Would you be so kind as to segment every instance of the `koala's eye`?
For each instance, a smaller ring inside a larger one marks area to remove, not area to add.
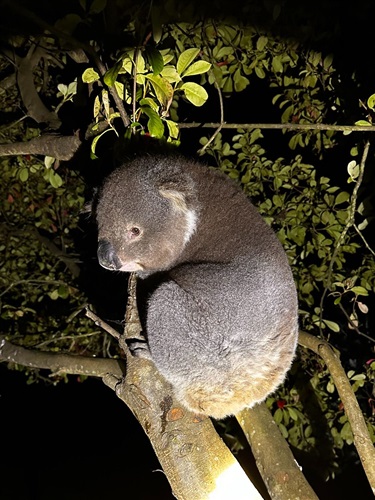
[[[141,233],[141,232],[140,228],[136,227],[132,227],[129,232],[130,232],[130,237],[132,238],[134,238],[138,237]]]

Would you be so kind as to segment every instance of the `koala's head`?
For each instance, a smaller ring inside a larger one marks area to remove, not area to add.
[[[198,211],[193,180],[184,169],[184,159],[142,157],[116,170],[108,177],[100,191],[97,204],[96,213],[98,228],[98,258],[101,265],[108,269],[129,272],[136,272],[145,277],[154,272],[169,269],[175,264],[196,228]]]

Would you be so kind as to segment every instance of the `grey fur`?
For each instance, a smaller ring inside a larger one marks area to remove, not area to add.
[[[172,385],[180,402],[194,412],[221,418],[261,401],[283,381],[293,359],[297,338],[297,301],[295,288],[285,252],[276,237],[241,190],[224,175],[197,163],[178,157],[141,157],[113,172],[106,181],[99,195],[97,210],[99,237],[98,258],[105,268],[136,272],[150,287],[145,322],[146,333],[152,359],[159,370]]]

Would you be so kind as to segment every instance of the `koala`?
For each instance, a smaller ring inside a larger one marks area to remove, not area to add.
[[[286,255],[276,236],[238,186],[226,176],[218,171],[183,157],[141,156],[130,161],[109,175],[99,192],[96,210],[98,230],[98,257],[100,265],[109,270],[136,273],[146,287],[150,283],[143,322],[150,356],[159,371],[172,384],[175,395],[181,404],[195,413],[221,419],[262,401],[282,383],[294,357],[298,332],[296,290]]]

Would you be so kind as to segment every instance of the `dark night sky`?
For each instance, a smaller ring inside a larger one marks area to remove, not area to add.
[[[99,380],[89,380],[83,383],[61,384],[57,387],[34,384],[26,387],[24,374],[16,372],[7,372],[5,365],[0,365],[0,400],[1,448],[0,499],[5,500],[114,500],[120,498],[128,498],[133,500],[172,499],[169,485],[162,472],[146,436],[126,406]]]

